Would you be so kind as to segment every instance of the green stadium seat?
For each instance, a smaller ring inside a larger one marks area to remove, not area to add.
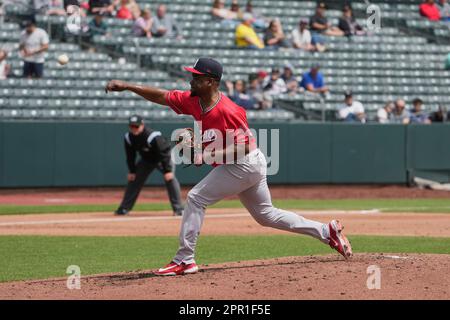
[[[450,100],[447,94],[450,81],[450,72],[443,69],[443,58],[450,50],[450,46],[443,44],[429,44],[425,37],[408,35],[398,28],[383,26],[380,32],[369,36],[355,37],[351,43],[344,37],[328,37],[328,52],[319,54],[297,51],[254,51],[238,49],[234,46],[234,28],[224,26],[212,20],[209,13],[211,2],[206,0],[162,0],[170,4],[169,11],[177,17],[186,37],[182,42],[169,39],[134,39],[129,36],[132,21],[105,18],[113,37],[94,37],[94,43],[100,47],[123,51],[125,55],[134,58],[140,52],[142,64],[167,70],[181,71],[180,65],[192,64],[198,56],[212,56],[220,59],[225,66],[225,79],[235,80],[248,78],[248,74],[263,69],[267,71],[274,67],[281,67],[287,62],[293,64],[298,73],[305,71],[315,62],[320,62],[328,84],[336,94],[332,95],[326,106],[330,111],[342,102],[342,94],[337,94],[347,87],[359,92],[365,105],[376,106],[385,99],[400,96],[411,97],[418,93],[433,102]],[[149,116],[173,117],[167,111],[146,102],[131,94],[104,94],[102,89],[108,79],[119,78],[130,81],[146,83],[171,89],[189,87],[186,83],[177,83],[174,77],[165,72],[153,71],[140,71],[134,63],[119,64],[105,53],[82,52],[75,43],[58,43],[52,40],[45,69],[45,78],[41,80],[11,79],[0,82],[0,90],[10,89],[0,102],[1,106],[11,105],[10,98],[24,109],[40,109],[34,117],[54,118],[61,117],[90,119],[89,110],[93,111],[96,116],[110,119],[123,118],[125,114],[117,114],[115,110],[124,108],[149,112]],[[277,16],[281,18],[286,35],[297,25],[300,17],[309,17],[314,11],[316,1],[276,1],[262,0],[253,4],[262,12],[270,17]],[[417,5],[400,5],[382,2],[383,18],[400,19],[412,28],[434,28],[434,35],[445,38],[449,30],[442,23],[431,23],[421,18],[417,12]],[[7,33],[15,32],[14,39],[20,31],[16,24],[5,24],[0,27],[0,39],[6,38]],[[64,17],[45,17],[38,15],[38,22],[46,25],[48,21],[61,27],[64,23]],[[255,114],[253,119],[266,119],[288,117],[280,112],[264,112]],[[20,77],[22,63],[17,54],[12,54],[9,58],[13,65],[13,74]],[[294,104],[300,101],[315,101],[315,97],[300,95],[281,97]],[[56,63],[56,58],[63,52],[69,54],[71,62],[63,68]],[[335,24],[341,14],[339,10],[328,10],[329,19]],[[353,2],[354,10],[364,11],[367,4],[360,2]],[[159,0],[139,0],[140,4],[156,6]],[[365,25],[365,20],[358,16],[358,21]],[[422,83],[422,78],[428,78],[427,83]],[[66,109],[75,113],[60,112]]]

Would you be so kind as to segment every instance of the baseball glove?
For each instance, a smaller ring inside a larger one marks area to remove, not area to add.
[[[185,128],[180,134],[176,143],[180,154],[183,158],[188,164],[183,167],[187,167],[192,164],[196,164],[198,166],[202,164],[201,153],[200,151],[202,150],[201,142],[196,142],[194,138],[194,130],[191,128]],[[197,149],[197,153],[195,152]]]

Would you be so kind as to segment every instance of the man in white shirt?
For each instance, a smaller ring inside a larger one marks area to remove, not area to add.
[[[32,78],[32,77],[41,78],[43,75],[43,71],[45,59],[45,53],[48,49],[49,45],[49,38],[47,33],[42,29],[36,27],[34,21],[28,21],[25,26],[25,30],[21,34],[19,50],[24,61],[23,72],[23,77]]]
[[[312,37],[310,32],[307,27],[308,25],[308,20],[304,19],[300,19],[299,27],[294,29],[291,34],[293,47],[297,49],[299,49],[307,51],[312,51],[316,50],[315,46],[312,43]]]
[[[446,1],[448,0],[440,0],[438,5],[439,11],[440,9],[441,19],[444,21],[450,21],[450,4]]]
[[[270,75],[265,78],[262,85],[264,92],[272,96],[275,95],[281,94],[287,92],[287,87],[285,81],[281,78],[281,74],[279,69],[272,69],[272,71]]]
[[[379,109],[377,112],[377,121],[380,123],[384,124],[389,123],[391,122],[391,118],[392,112],[395,106],[393,102],[389,101],[384,107]]]
[[[355,122],[366,123],[366,117],[363,105],[358,101],[353,101],[352,91],[346,91],[345,94],[344,106],[338,109],[339,119],[340,119],[346,122]]]
[[[153,36],[158,37],[168,37],[177,38],[178,40],[182,39],[182,33],[180,27],[172,15],[167,14],[167,8],[165,4],[160,4],[157,9],[157,13],[153,20],[153,24],[151,30]]]

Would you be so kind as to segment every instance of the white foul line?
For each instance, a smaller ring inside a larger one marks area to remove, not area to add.
[[[56,220],[36,221],[32,221],[10,222],[0,223],[0,226],[32,225],[58,224],[84,223],[112,222],[131,222],[140,221],[163,220],[178,220],[182,218],[178,216],[169,216],[171,217],[163,216],[159,217],[122,217],[106,218],[84,219],[78,219]],[[247,213],[240,214],[222,214],[206,216],[204,217],[211,218],[215,218],[238,217],[246,217],[250,215]]]
[[[0,227],[7,226],[34,225],[64,224],[94,223],[109,222],[129,222],[144,221],[167,220],[179,220],[183,217],[175,216],[158,216],[154,217],[121,217],[99,218],[72,219],[60,220],[27,221],[4,222],[0,223]],[[311,212],[303,211],[298,213],[304,215],[318,215],[341,214],[339,215],[348,214],[374,214],[379,213],[379,210],[376,209],[372,210],[348,211],[329,211]],[[242,217],[248,217],[251,215],[248,213],[234,213],[232,214],[221,214],[205,215],[205,218],[219,218]]]

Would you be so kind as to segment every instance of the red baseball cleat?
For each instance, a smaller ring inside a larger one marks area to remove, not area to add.
[[[160,276],[172,276],[177,275],[192,274],[198,272],[198,266],[194,263],[188,264],[182,263],[179,265],[174,262],[170,263],[164,267],[157,270],[154,274]]]
[[[353,254],[351,245],[349,241],[346,236],[342,233],[343,227],[338,220],[332,220],[329,224],[329,230],[330,236],[329,243],[330,247],[334,249],[340,253],[346,259],[350,258]]]

